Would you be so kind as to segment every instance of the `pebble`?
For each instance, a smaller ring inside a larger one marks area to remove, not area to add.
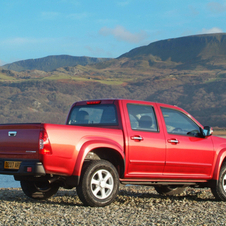
[[[167,197],[158,195],[153,187],[143,186],[120,186],[120,192],[116,199],[111,205],[104,207],[89,207],[83,206],[76,193],[76,189],[68,190],[60,188],[56,195],[47,200],[41,201],[34,200],[26,197],[20,188],[0,188],[0,225],[61,225],[88,225],[92,226],[101,225],[154,225],[158,226],[163,225],[200,225],[205,226],[214,225],[226,225],[226,219],[225,215],[226,207],[226,202],[217,202],[209,189],[199,189],[187,188],[180,196],[171,196]]]

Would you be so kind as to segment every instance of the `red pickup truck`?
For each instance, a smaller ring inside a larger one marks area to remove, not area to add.
[[[199,187],[210,187],[217,200],[226,200],[226,139],[212,136],[212,129],[208,126],[204,127],[189,114],[181,108],[165,104],[141,101],[114,99],[94,100],[77,102],[72,105],[66,121],[66,125],[46,124],[8,124],[0,126],[0,174],[14,175],[15,180],[20,181],[23,192],[28,196],[35,199],[45,199],[55,194],[59,187],[70,188],[76,187],[78,196],[85,205],[96,206],[106,206],[114,200],[118,193],[120,183],[153,186],[160,195],[172,195],[182,193],[186,186]]]

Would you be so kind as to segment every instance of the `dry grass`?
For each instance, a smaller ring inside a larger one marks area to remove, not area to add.
[[[215,129],[213,133],[213,135],[222,137],[226,138],[226,130],[222,129],[223,130],[219,129]]]

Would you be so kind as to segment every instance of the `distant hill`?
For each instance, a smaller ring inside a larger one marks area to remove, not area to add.
[[[199,65],[211,68],[213,69],[214,63],[222,63],[225,68],[226,52],[226,33],[218,33],[216,34],[210,34],[190,36],[178,38],[163,40],[151,43],[151,44],[133,49],[126,53],[121,55],[118,59],[127,58],[131,60],[148,60],[150,66],[157,66],[161,67],[160,62],[168,61],[168,64],[162,65],[165,67],[171,67],[178,68],[178,66],[183,69],[185,69],[182,66],[186,67],[186,69],[192,69],[192,65]]]
[[[136,48],[122,55],[115,59],[109,58],[101,58],[83,57],[64,55],[49,56],[36,59],[31,59],[19,61],[2,66],[3,69],[12,70],[19,72],[27,70],[36,70],[48,72],[55,70],[58,68],[70,66],[71,67],[79,65],[86,66],[86,65],[95,64],[96,69],[101,69],[114,66],[124,68],[129,67],[139,69],[147,69],[151,67],[156,67],[160,69],[169,68],[173,68],[181,70],[186,69],[194,69],[198,66],[210,69],[214,69],[220,67],[226,69],[226,33],[213,34],[197,35],[163,40],[151,43],[149,45]]]
[[[58,58],[53,56],[52,61],[49,61],[52,57],[40,58],[45,61],[33,60],[29,60],[34,63],[33,69],[19,72],[0,67],[0,123],[33,122],[64,123],[66,116],[71,104],[75,101],[87,99],[110,98],[118,98],[135,99],[161,102],[176,105],[182,107],[190,113],[204,125],[226,128],[226,34],[209,34],[205,35],[190,36],[165,40],[152,43],[132,50],[115,59],[99,59],[101,62],[93,64],[88,57],[84,59],[85,64],[80,63],[75,66],[65,66],[57,68],[62,60],[67,63],[68,56]],[[53,66],[51,71],[45,71],[41,67],[42,65],[45,69],[49,65]],[[59,60],[57,64],[52,63]],[[41,64],[34,64],[38,62]]]
[[[54,56],[49,56],[41,58],[35,59],[31,59],[19,61],[13,63],[7,64],[2,66],[3,69],[13,70],[19,72],[27,70],[39,70],[49,72],[58,68],[62,67],[71,66],[82,65],[84,66],[90,64],[94,64],[105,61],[110,60],[107,58],[100,58],[84,57],[86,56],[81,57],[65,55],[58,55]]]

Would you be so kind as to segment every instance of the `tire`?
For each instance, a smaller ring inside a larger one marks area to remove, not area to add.
[[[76,189],[77,189],[77,193],[80,199],[85,206],[102,207],[108,205],[113,202],[117,195],[119,190],[119,177],[117,172],[114,166],[109,162],[105,160],[99,160],[97,161],[91,161],[87,167],[83,171],[81,177],[80,182]]]
[[[175,186],[163,185],[159,185],[161,186],[156,186],[155,189],[160,195],[166,195],[164,196],[170,195],[168,196],[172,195],[176,195],[180,194],[184,191],[186,187],[185,186],[181,187]]]
[[[41,200],[47,199],[52,196],[58,191],[59,187],[59,185],[55,183],[50,184],[48,181],[44,181],[39,182],[35,181],[20,181],[21,187],[24,193],[29,197],[34,199]]]
[[[216,200],[221,201],[226,201],[226,164],[223,164],[220,171],[219,178],[215,183],[214,186],[211,187],[211,190],[216,199]]]

